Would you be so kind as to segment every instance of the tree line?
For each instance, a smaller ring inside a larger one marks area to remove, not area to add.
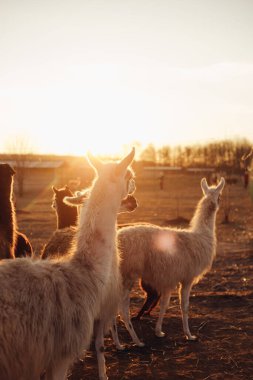
[[[150,144],[143,149],[140,154],[140,160],[147,162],[163,165],[182,167],[212,167],[222,169],[233,169],[233,171],[240,171],[244,169],[245,163],[241,158],[252,149],[252,144],[246,138],[241,140],[226,140],[211,142],[203,145],[199,144],[172,147],[168,145],[157,148],[152,144]]]

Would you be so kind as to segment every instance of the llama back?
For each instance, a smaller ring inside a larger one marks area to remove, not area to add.
[[[138,278],[142,278],[145,282],[150,283],[159,291],[163,291],[164,289],[176,287],[178,283],[184,281],[186,282],[194,278],[196,282],[211,266],[215,252],[215,245],[213,240],[199,234],[195,234],[197,239],[193,238],[193,234],[190,230],[165,228],[153,225],[140,225],[121,229],[118,233],[119,245],[121,250],[122,258],[121,269],[123,278],[124,286],[132,285],[133,281]]]
[[[66,227],[66,228],[55,230],[46,245],[43,248],[41,252],[41,258],[43,259],[56,257],[63,256],[72,249],[76,231],[76,227]]]
[[[92,335],[94,314],[97,314],[97,297],[99,282],[86,270],[76,270],[71,262],[58,262],[38,261],[26,259],[18,259],[11,266],[9,260],[3,260],[0,265],[0,307],[1,311],[0,318],[0,339],[3,343],[0,347],[0,379],[20,379],[21,372],[25,379],[27,367],[32,374],[32,368],[37,369],[42,373],[52,359],[56,359],[69,355],[77,357],[80,353],[80,346],[84,349],[88,347]],[[83,291],[84,286],[89,287],[89,291],[84,296]],[[27,347],[27,352],[24,356],[23,346]],[[27,363],[28,358],[32,358],[33,363]]]

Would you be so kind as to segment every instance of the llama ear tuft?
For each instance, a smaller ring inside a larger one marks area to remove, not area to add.
[[[206,178],[202,178],[201,181],[201,186],[202,190],[205,195],[208,193],[209,188],[207,183]]]
[[[220,181],[216,188],[216,191],[217,189],[220,193],[222,191],[225,185],[225,181],[224,177],[221,177]]]
[[[78,206],[83,204],[87,201],[87,197],[83,196],[75,196],[73,197],[67,196],[63,198],[63,203],[72,207],[78,207]]]
[[[101,161],[90,153],[89,151],[87,154],[87,160],[90,165],[98,172],[101,168],[103,165]]]
[[[126,157],[122,159],[120,163],[119,162],[116,168],[116,173],[119,174],[125,171],[130,164],[131,164],[134,158],[135,154],[135,148],[133,147],[131,151]]]

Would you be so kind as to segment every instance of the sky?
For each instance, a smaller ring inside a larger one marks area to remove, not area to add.
[[[12,141],[22,140],[35,152],[46,153],[84,155],[88,150],[95,154],[118,154],[138,142],[144,147],[152,142],[154,146],[203,143],[215,140],[246,138],[253,142],[253,0],[247,0],[76,0],[8,0],[0,0],[0,125],[1,131],[0,152],[9,151]]]

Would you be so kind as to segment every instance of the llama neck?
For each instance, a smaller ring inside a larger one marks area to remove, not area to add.
[[[190,224],[191,226],[191,230],[195,232],[205,232],[205,234],[209,234],[210,236],[214,236],[215,234],[215,226],[216,216],[217,210],[215,204],[207,198],[203,197],[200,201],[197,207],[194,215],[192,219]]]
[[[14,256],[14,249],[16,242],[16,222],[15,209],[14,204],[12,200],[13,188],[13,184],[11,181],[10,187],[1,192],[0,201],[0,230],[4,238],[9,243],[12,248],[12,252],[6,252],[6,257],[9,258]]]
[[[0,215],[0,225],[1,230],[3,230],[7,232],[8,239],[10,242],[13,238],[13,233],[15,224],[15,211],[13,203],[10,199],[6,199],[4,203],[1,198],[0,206],[1,210]]]
[[[99,179],[94,187],[91,195],[85,206],[83,206],[80,217],[76,245],[77,243],[75,255],[77,257],[87,257],[94,262],[106,262],[107,259],[112,256],[116,248],[116,223],[117,213],[121,200],[118,194],[114,195],[104,190],[103,186],[100,186]]]
[[[71,207],[67,206],[57,211],[57,229],[62,229],[66,227],[75,226],[77,223],[77,210],[75,207]]]

